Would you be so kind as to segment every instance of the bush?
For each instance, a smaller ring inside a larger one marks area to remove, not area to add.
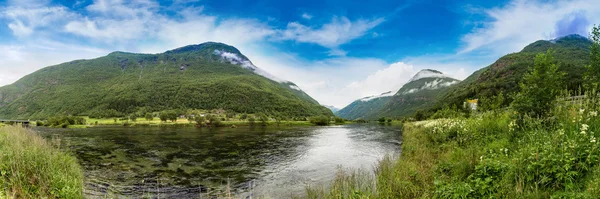
[[[248,122],[250,126],[254,126],[255,124],[255,120],[257,120],[253,117],[251,115],[248,119]]]
[[[345,120],[343,118],[339,117],[335,117],[334,119],[335,123],[340,124],[346,123],[345,122]]]
[[[378,119],[378,122],[381,123],[385,123],[386,119],[385,117],[382,117]]]
[[[45,125],[45,126],[60,127],[65,128],[69,126],[70,125],[84,125],[87,123],[86,122],[85,118],[81,117],[69,116],[59,116],[57,117],[53,117],[48,119],[46,123],[41,123]]]
[[[310,120],[311,123],[316,125],[323,126],[329,125],[330,121],[330,120],[329,116],[314,116],[316,117],[311,117]]]

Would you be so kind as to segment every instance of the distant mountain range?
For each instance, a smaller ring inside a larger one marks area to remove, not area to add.
[[[334,115],[330,110],[322,106],[292,82],[282,80],[258,68],[235,47],[220,43],[209,42],[204,44],[186,46],[158,54],[142,54],[122,52],[113,52],[106,56],[89,60],[78,60],[44,68],[30,74],[10,85],[0,87],[0,118],[15,118],[24,119],[45,118],[58,115],[97,115],[112,116],[172,109],[221,109],[234,111],[240,113],[264,113],[272,115],[297,116]]]
[[[326,105],[322,105],[325,107],[329,109],[334,113],[335,113],[340,110],[340,109],[333,106]]]
[[[539,53],[544,52],[551,48],[555,50],[555,59],[560,66],[560,70],[566,73],[565,88],[576,91],[582,84],[582,76],[585,71],[584,67],[589,61],[589,48],[592,43],[588,38],[578,35],[569,35],[551,40],[540,40],[526,46],[522,51],[505,55],[489,66],[476,71],[464,80],[460,81],[446,76],[438,71],[426,69],[419,72],[407,83],[393,95],[386,93],[379,96],[366,97],[355,101],[335,114],[346,119],[376,119],[380,117],[387,117],[396,118],[412,116],[418,109],[430,114],[445,106],[454,106],[461,107],[464,101],[468,99],[483,99],[479,103],[486,103],[485,99],[492,97],[502,92],[505,96],[509,96],[505,103],[510,103],[512,95],[518,91],[518,85],[524,75],[533,64],[534,57]]]
[[[429,106],[431,102],[436,100],[440,93],[449,87],[460,82],[459,80],[449,77],[438,71],[429,69],[425,69],[420,71],[416,74],[401,88],[395,92],[389,91],[376,96],[371,96],[359,99],[337,112],[336,115],[346,119],[375,119],[379,117],[398,117],[407,116],[413,114],[417,109]]]

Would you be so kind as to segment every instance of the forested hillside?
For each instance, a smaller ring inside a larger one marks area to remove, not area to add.
[[[44,68],[26,76],[14,83],[0,88],[0,118],[44,118],[57,115],[94,115],[104,117],[112,117],[130,114],[175,109],[221,109],[234,111],[240,113],[263,113],[271,115],[296,116],[333,115],[330,110],[322,106],[291,82],[279,80],[258,68],[234,47],[219,43],[209,43],[188,46],[158,54],[140,54],[121,52],[115,52],[103,57],[89,60],[78,60]]]

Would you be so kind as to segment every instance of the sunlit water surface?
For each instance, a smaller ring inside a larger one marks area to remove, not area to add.
[[[110,127],[75,129],[37,128],[42,136],[60,142],[61,148],[70,150],[79,160],[85,170],[86,182],[85,194],[89,198],[123,197],[130,198],[200,198],[208,193],[213,195],[226,192],[229,183],[231,191],[239,197],[258,196],[266,196],[270,198],[285,198],[302,195],[307,185],[327,185],[334,177],[339,168],[371,170],[386,155],[397,155],[400,149],[401,135],[401,128],[397,126],[373,125],[345,125],[322,127],[262,127],[222,128],[210,129],[206,128]]]

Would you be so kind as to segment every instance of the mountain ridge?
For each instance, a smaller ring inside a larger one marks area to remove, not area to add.
[[[77,60],[46,67],[25,76],[12,84],[0,87],[0,117],[15,118],[42,118],[55,115],[86,115],[112,112],[121,115],[139,112],[173,109],[225,109],[239,112],[277,114],[293,116],[332,115],[331,111],[321,106],[311,97],[290,81],[277,81],[269,78],[257,67],[235,47],[220,43],[210,42],[202,44],[190,45],[161,53],[151,54],[116,52],[95,59]],[[225,52],[229,54],[224,55],[216,52]]]

